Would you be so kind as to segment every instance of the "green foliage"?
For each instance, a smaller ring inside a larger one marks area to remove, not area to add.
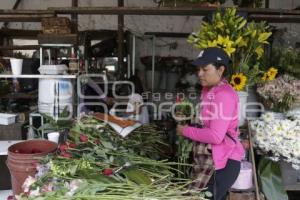
[[[295,77],[299,79],[300,77],[300,52],[292,48],[283,48],[279,47],[281,48],[274,48],[272,49],[271,64],[279,69],[279,73],[283,74],[285,73]]]
[[[45,120],[46,123],[40,127],[39,127],[38,131],[42,131],[42,129],[45,133],[54,131],[61,132],[59,131],[64,131],[65,129],[69,129],[71,128],[73,124],[73,120],[72,119],[68,119],[70,114],[66,106],[63,111],[59,114],[57,118],[53,118],[53,117],[46,114],[42,113],[41,114]]]
[[[179,113],[189,118],[190,117],[194,115],[195,114],[195,110],[194,106],[188,99],[184,98],[183,100],[180,100],[180,102],[175,102],[177,103],[175,109],[177,114],[178,113]]]
[[[27,54],[22,53],[21,51],[16,51],[18,52],[13,53],[13,58],[21,59],[28,58],[29,58],[29,55]]]

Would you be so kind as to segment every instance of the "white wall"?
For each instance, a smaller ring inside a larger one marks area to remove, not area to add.
[[[200,25],[202,17],[186,16],[125,16],[125,28],[137,34],[137,35],[142,36],[144,32],[185,32],[189,33],[198,29]],[[156,51],[158,55],[185,56],[191,58],[195,57],[198,53],[198,50],[194,49],[190,45],[186,43],[186,39],[157,38],[157,46]],[[117,29],[117,16],[99,15],[79,15],[79,30],[96,29]],[[19,9],[46,9],[49,7],[66,7],[71,6],[71,0],[22,0]],[[79,7],[94,6],[117,6],[117,0],[79,0]],[[275,8],[290,9],[300,5],[300,0],[270,0],[270,7]],[[148,55],[151,53],[151,42],[146,39],[144,40],[137,40],[137,58],[141,56]],[[150,6],[154,7],[157,5],[151,0],[125,0],[125,6],[135,7]],[[36,29],[40,29],[40,23],[10,23],[10,28]],[[290,30],[297,32],[299,35],[300,24],[273,24],[282,27],[286,27]],[[1,8],[6,9],[12,8],[15,0],[1,0],[0,3]],[[174,50],[170,49],[168,46],[162,47],[167,43],[171,43],[174,42],[178,42],[178,48]],[[227,2],[224,6],[230,6],[232,2]]]

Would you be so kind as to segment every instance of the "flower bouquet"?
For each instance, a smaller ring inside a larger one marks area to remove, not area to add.
[[[177,153],[178,163],[182,163],[178,166],[178,171],[184,172],[182,173],[184,174],[178,173],[179,177],[183,178],[187,178],[191,175],[190,174],[191,165],[188,165],[190,156],[193,146],[193,142],[190,140],[180,135],[178,137],[177,145],[178,143],[177,149]],[[181,99],[178,95],[176,99],[175,110],[175,119],[177,123],[182,125],[187,124],[187,121],[192,119],[192,118],[194,114],[195,113],[193,104],[186,99],[185,98]]]
[[[263,84],[259,84],[257,88],[257,92],[261,97],[263,101],[262,101],[267,108],[277,112],[284,112],[290,109],[293,105],[296,102],[299,91],[297,91],[297,87],[293,82],[297,80],[295,78],[288,75],[284,75],[277,78],[273,80],[272,79],[274,74],[270,73],[264,75],[263,80],[272,80]]]
[[[271,159],[277,161],[280,159],[287,162],[292,164],[295,169],[300,169],[300,119],[295,120],[283,119],[276,119],[273,113],[269,112],[262,115],[261,119],[256,120],[251,122],[250,126],[254,133],[253,137],[254,137],[255,146],[259,148],[263,153],[268,155]]]
[[[260,79],[258,75],[263,74],[263,72],[260,68],[260,63],[264,53],[264,46],[268,43],[268,39],[272,33],[268,31],[268,27],[265,22],[257,23],[252,21],[248,23],[247,20],[237,14],[235,8],[227,8],[224,13],[217,11],[210,22],[203,22],[199,31],[191,34],[188,38],[188,42],[192,44],[198,49],[202,49],[210,47],[219,47],[224,49],[231,58],[233,69],[230,73],[229,81],[236,90],[239,91],[245,90],[247,86],[253,85]]]

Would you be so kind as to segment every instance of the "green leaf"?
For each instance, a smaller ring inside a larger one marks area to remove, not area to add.
[[[138,184],[144,184],[148,185],[151,184],[152,181],[151,180],[145,173],[140,170],[136,169],[127,169],[121,172],[126,176],[127,180],[128,178],[131,182],[132,181]]]
[[[78,167],[77,163],[76,165],[70,166],[70,170],[69,168],[70,173],[72,176],[76,174]]]
[[[105,141],[101,141],[101,143],[105,148],[109,149],[114,150],[114,145],[113,147],[112,143]]]
[[[263,157],[263,158],[260,159],[258,167],[258,175],[262,191],[268,200],[288,200],[288,197],[286,192],[284,189],[282,184],[281,173],[278,162],[274,162],[269,159]]]

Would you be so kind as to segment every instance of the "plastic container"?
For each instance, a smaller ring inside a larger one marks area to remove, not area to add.
[[[18,75],[22,74],[22,71],[23,59],[11,58],[10,59],[10,60],[12,72],[13,75]]]
[[[38,109],[40,113],[44,113],[54,117],[55,116],[62,112],[65,107],[67,107],[68,111],[70,111],[70,115],[72,115],[73,111],[72,112],[73,104],[73,86],[71,80],[67,79],[39,79],[38,105]]]
[[[18,115],[14,114],[0,113],[0,125],[9,125],[15,123],[16,119],[16,116]]]
[[[62,74],[66,74],[68,69],[69,68],[65,65],[41,65],[39,69],[37,70],[41,73],[39,74],[55,75]]]
[[[47,134],[48,140],[53,142],[58,143],[59,142],[59,138],[60,134],[59,132],[52,132]]]
[[[38,161],[37,158],[45,157],[47,155],[56,151],[57,147],[56,143],[46,140],[28,140],[23,142],[17,143],[13,145],[8,148],[8,157],[6,163],[10,172],[12,185],[13,194],[16,195],[20,194],[22,191],[22,186],[24,182],[29,175],[34,177],[37,171],[35,165]]]
[[[238,177],[234,184],[233,184],[231,188],[238,190],[247,190],[253,188],[253,180],[252,165],[251,163],[246,161],[242,161],[241,164],[241,169]]]
[[[243,126],[245,124],[246,118],[246,107],[248,94],[247,92],[239,91],[240,92],[236,92],[238,93],[239,101],[239,126]]]

